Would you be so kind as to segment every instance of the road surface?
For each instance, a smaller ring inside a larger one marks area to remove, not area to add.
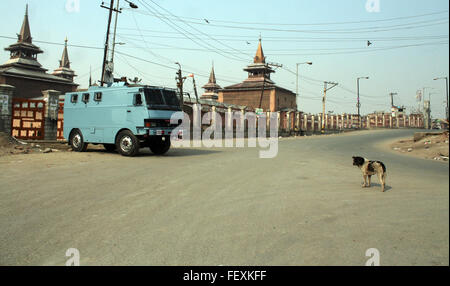
[[[412,135],[415,130],[358,131],[345,135],[280,139],[278,157],[271,159],[259,159],[257,148],[172,149],[166,156],[157,157],[146,151],[139,157],[128,158],[98,150],[83,153],[61,152],[0,157],[0,265],[65,265],[67,248],[78,248],[82,265],[364,265],[369,258],[365,256],[367,248],[375,248],[380,252],[380,265],[449,265],[449,163],[419,159],[395,153],[383,148],[385,142]],[[360,171],[352,165],[352,154],[384,161],[387,167],[387,192],[382,193],[376,177],[372,188],[361,189],[362,177]]]

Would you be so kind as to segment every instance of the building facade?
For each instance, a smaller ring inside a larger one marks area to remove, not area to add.
[[[266,64],[266,58],[264,55],[260,38],[255,58],[254,56],[253,64],[248,65],[244,70],[248,73],[248,78],[241,83],[225,87],[225,88],[218,90],[218,101],[231,104],[242,105],[255,109],[260,108],[264,111],[270,111],[272,112],[284,110],[297,110],[296,95],[291,91],[276,85],[271,79],[271,74],[275,72],[270,65]]]

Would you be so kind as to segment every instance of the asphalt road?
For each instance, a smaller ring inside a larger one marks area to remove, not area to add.
[[[412,135],[415,130],[388,130],[352,133],[348,135],[280,139],[278,157],[271,159],[259,159],[257,148],[172,149],[166,156],[156,157],[145,151],[140,157],[128,158],[98,150],[81,153],[61,152],[0,157],[0,265],[65,265],[67,248],[76,248],[80,251],[80,265],[364,265],[369,258],[364,255],[369,248],[379,249],[381,265],[449,265],[449,163],[419,159],[391,152],[383,147],[383,142]],[[361,188],[362,178],[360,170],[352,166],[352,154],[384,161],[387,167],[387,192],[382,193],[377,179],[373,179],[374,187],[367,189]]]

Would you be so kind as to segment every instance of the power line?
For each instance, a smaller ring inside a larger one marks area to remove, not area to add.
[[[249,30],[266,31],[288,32],[303,33],[336,33],[340,34],[344,33],[368,33],[398,30],[418,28],[448,23],[448,17],[416,22],[407,23],[395,25],[385,26],[364,27],[362,28],[327,30],[305,30],[307,29],[299,30],[274,28],[256,27],[250,27],[227,25],[221,25],[210,23],[200,22],[196,22],[181,20],[178,16],[174,16],[178,18],[173,20],[178,21],[183,21],[184,23],[188,23],[196,25],[206,25],[210,27],[219,27],[233,29]],[[164,15],[158,12],[159,16],[151,13],[150,15],[159,18]],[[166,19],[171,20],[167,16]],[[144,13],[141,10],[140,13]],[[425,24],[423,25],[417,25],[419,24]]]
[[[211,35],[207,34],[191,25],[187,22],[176,16],[166,9],[152,0],[149,0],[153,3],[159,7],[163,10],[169,13],[179,19],[188,26],[199,32],[203,35],[207,36],[210,39],[226,47],[230,48],[235,51],[246,56],[248,56],[247,54],[240,52],[242,51],[237,50],[233,47],[229,46],[230,45],[225,44],[219,40],[210,36]]]
[[[153,11],[160,15],[158,18],[165,23],[170,27],[178,32],[198,45],[210,50],[229,59],[240,61],[242,60],[240,59],[239,59],[232,55],[231,57],[225,54],[218,48],[200,39],[196,36],[182,27],[181,27],[166,17],[161,14],[158,10],[154,8],[149,5],[144,1],[138,0],[149,12]],[[207,46],[203,44],[204,42]],[[197,39],[192,39],[195,38]]]
[[[343,37],[335,38],[337,37],[328,38],[330,37],[308,37],[300,36],[289,37],[269,36],[265,36],[264,39],[265,42],[274,42],[297,41],[304,42],[302,41],[315,42],[339,42],[366,41],[368,37],[358,37],[360,38],[353,37],[349,38]],[[371,37],[370,39],[373,41],[406,41],[417,40],[440,39],[447,39],[449,35],[429,35],[425,36],[397,37]],[[254,38],[254,35],[239,35],[219,34],[213,35],[217,37],[222,41],[231,41],[238,42],[247,41],[252,38]],[[175,32],[165,31],[158,31],[141,29],[141,31],[149,31],[154,33],[163,34],[161,35],[142,34],[143,37],[159,38],[174,39],[186,39],[185,37],[166,35],[169,34],[179,34]],[[130,37],[141,37],[141,35],[120,33],[120,35]],[[117,28],[123,30],[136,30],[131,28]],[[208,40],[208,38],[200,38],[203,40]],[[195,35],[202,35],[200,34],[192,34]]]
[[[423,14],[417,15],[398,17],[385,19],[373,20],[360,20],[356,21],[334,22],[310,23],[282,23],[260,22],[250,22],[219,20],[210,18],[206,19],[210,22],[227,23],[235,24],[252,25],[257,25],[280,26],[310,26],[333,25],[357,24],[364,23],[371,23],[382,22],[395,21],[416,18],[442,14],[448,14],[448,10],[444,10],[446,11],[441,11]],[[180,18],[199,21],[203,23],[205,19],[190,17],[182,16],[184,17],[178,16]],[[131,8],[123,8],[126,10]]]
[[[448,42],[439,41],[441,42],[435,42],[423,43],[407,45],[387,46],[374,48],[369,50],[366,48],[355,47],[341,48],[319,48],[315,47],[309,48],[285,49],[271,49],[271,52],[266,54],[272,56],[286,56],[307,55],[300,53],[273,53],[273,51],[342,51],[340,52],[316,53],[308,53],[308,55],[317,55],[340,54],[345,54],[357,52],[372,52],[382,50],[394,49],[406,47],[425,45],[435,45],[444,44]],[[164,44],[164,47],[154,48],[152,49],[162,49],[166,50],[171,49],[193,51],[214,52],[208,49],[193,48],[173,46]],[[239,51],[239,53],[249,52],[251,51]],[[229,53],[234,53],[231,51],[223,50]],[[130,39],[127,36],[123,37]]]

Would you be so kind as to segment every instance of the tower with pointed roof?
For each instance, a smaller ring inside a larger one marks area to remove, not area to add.
[[[76,76],[74,72],[70,67],[70,63],[68,54],[67,45],[67,36],[66,38],[62,56],[60,61],[59,69],[58,67],[55,71],[54,69],[53,75],[57,76],[73,81],[73,78]]]
[[[266,83],[273,84],[274,82],[270,80],[270,74],[275,72],[270,66],[266,64],[264,53],[262,47],[261,39],[260,37],[257,50],[252,64],[249,65],[243,70],[248,72],[248,79],[245,81],[252,82],[261,82],[266,81]]]
[[[37,60],[37,55],[43,53],[43,51],[32,43],[32,39],[30,29],[28,17],[28,5],[27,3],[25,14],[20,32],[20,34],[17,34],[18,38],[17,42],[5,48],[5,50],[10,52],[10,59],[1,67],[5,67],[12,66],[21,67],[38,71],[44,72],[46,71]]]
[[[10,53],[10,57],[8,61],[0,66],[0,84],[8,84],[16,87],[14,97],[25,98],[38,98],[42,96],[42,90],[56,90],[64,93],[76,90],[78,85],[73,82],[74,73],[71,69],[66,46],[63,52],[63,56],[58,69],[52,74],[48,74],[46,69],[42,67],[37,58],[43,51],[37,46],[33,44],[30,28],[28,4],[26,5],[25,12],[21,27],[17,42],[12,44],[4,49]]]
[[[202,88],[205,89],[205,93],[201,96],[201,99],[206,100],[212,100],[214,101],[218,99],[218,94],[217,92],[222,88],[216,83],[216,79],[214,70],[214,66],[213,64],[211,71],[208,83],[203,86]]]
[[[274,81],[271,80],[271,74],[276,72],[266,61],[266,58],[263,51],[261,38],[259,38],[258,46],[252,63],[243,69],[248,73],[248,77],[243,82],[222,88],[218,92],[218,101],[226,103],[246,106],[255,109],[260,108],[266,111],[297,110],[296,99],[295,93],[289,90],[276,85]]]

